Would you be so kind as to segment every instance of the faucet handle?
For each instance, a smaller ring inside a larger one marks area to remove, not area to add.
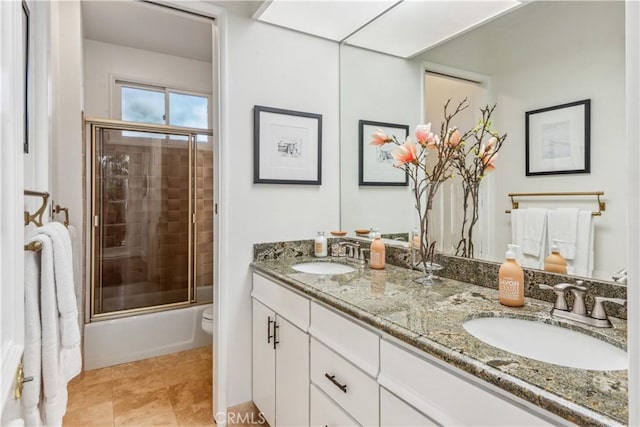
[[[553,290],[556,294],[556,299],[554,303],[554,309],[569,311],[568,305],[566,301],[565,292],[566,287],[561,287],[558,285],[552,286],[544,284],[538,284],[539,289]],[[570,286],[569,284],[559,284],[564,285]]]
[[[577,286],[568,288],[572,293],[574,298],[572,310],[571,310],[574,314],[582,316],[586,316],[587,314],[586,305],[584,300],[584,296],[586,291],[586,287]]]
[[[627,302],[627,299],[613,298],[595,296],[594,298],[595,302],[594,307],[590,316],[595,319],[609,319],[605,309],[603,302],[610,302],[625,306]]]
[[[586,287],[582,286],[584,282],[581,280],[576,280],[576,284],[566,283],[560,283],[553,286],[553,289],[557,291],[562,291],[562,292],[575,289],[576,290],[584,292],[588,291]]]

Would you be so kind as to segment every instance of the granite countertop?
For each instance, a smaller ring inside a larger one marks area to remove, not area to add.
[[[430,286],[424,286],[412,281],[420,273],[387,264],[385,270],[358,269],[352,273],[324,276],[298,272],[292,269],[291,265],[305,261],[321,261],[316,258],[299,257],[253,262],[254,270],[279,280],[313,298],[329,305],[415,347],[578,425],[611,425],[626,424],[628,419],[628,371],[592,371],[549,364],[513,354],[486,344],[466,332],[461,324],[474,317],[497,316],[533,319],[584,331],[626,350],[626,320],[611,318],[614,328],[602,328],[578,327],[550,318],[551,303],[526,297],[524,307],[512,308],[499,304],[497,290],[445,278]]]

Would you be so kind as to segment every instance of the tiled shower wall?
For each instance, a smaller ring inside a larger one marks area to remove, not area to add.
[[[188,272],[189,213],[188,209],[189,183],[188,148],[169,148],[165,146],[104,144],[104,192],[102,197],[104,221],[103,236],[104,255],[103,266],[103,286],[112,288],[124,284],[137,284],[124,290],[124,294],[163,293],[162,304],[185,300]],[[213,153],[208,150],[198,150],[196,158],[196,190],[195,277],[197,286],[211,286],[213,281]],[[132,307],[123,299],[120,309],[139,307],[141,303],[139,297]]]
[[[196,156],[196,178],[197,188],[196,215],[196,236],[195,278],[197,287],[213,285],[213,246],[214,202],[213,177],[213,163],[214,165],[213,152],[210,150],[198,150]]]

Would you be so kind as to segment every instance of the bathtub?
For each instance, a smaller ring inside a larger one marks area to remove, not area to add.
[[[84,369],[88,370],[111,366],[182,351],[207,345],[212,345],[212,337],[204,333],[201,328],[202,312],[212,305],[208,304],[172,310],[138,315],[117,319],[93,322],[85,325],[84,334]]]

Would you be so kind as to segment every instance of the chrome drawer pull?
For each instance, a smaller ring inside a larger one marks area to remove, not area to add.
[[[325,377],[330,380],[333,384],[345,393],[347,393],[347,385],[345,384],[343,385],[338,382],[335,378],[335,375],[330,375],[327,373],[325,373]]]

